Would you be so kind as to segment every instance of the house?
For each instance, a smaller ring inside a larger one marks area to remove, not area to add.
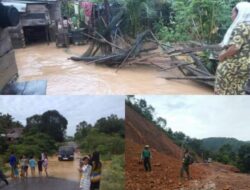
[[[15,128],[9,129],[6,131],[6,136],[4,137],[6,137],[8,142],[14,142],[16,141],[22,137],[23,131],[24,129],[20,127],[19,128]]]
[[[19,48],[24,47],[29,44],[35,42],[44,42],[55,41],[55,38],[57,30],[56,23],[61,20],[62,16],[61,15],[61,0],[28,0],[24,1],[16,0],[2,0],[3,5],[8,6],[13,6],[17,8],[20,14],[20,24],[16,27],[10,27],[9,30],[14,48]]]

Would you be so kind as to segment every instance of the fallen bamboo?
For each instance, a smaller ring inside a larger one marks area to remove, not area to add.
[[[186,65],[190,65],[193,63],[189,63],[183,62],[184,63],[180,63],[176,65],[166,68],[162,69],[162,71],[166,71],[178,68],[179,67],[188,66]],[[170,63],[175,63],[173,62],[172,62]]]
[[[165,79],[170,80],[205,80],[214,81],[215,79],[215,77],[209,77],[201,76],[203,77],[193,76],[190,76],[186,77],[164,77]]]

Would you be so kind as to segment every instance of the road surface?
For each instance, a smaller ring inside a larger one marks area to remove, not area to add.
[[[58,160],[56,156],[52,157],[49,158],[49,164],[48,169],[49,177],[45,177],[45,175],[43,172],[43,177],[38,177],[37,170],[36,173],[36,177],[33,177],[35,178],[29,176],[27,179],[19,179],[10,181],[10,185],[9,186],[5,186],[5,184],[0,182],[0,186],[1,190],[70,190],[79,189],[79,174],[78,170],[79,164],[79,154],[75,154],[75,160],[73,161],[58,161]],[[30,171],[29,170],[29,174],[30,176]]]

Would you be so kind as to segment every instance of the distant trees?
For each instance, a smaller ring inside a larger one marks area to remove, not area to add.
[[[93,125],[89,124],[85,121],[83,121],[77,125],[77,129],[75,135],[75,139],[83,150],[88,152],[92,152],[96,150],[97,150],[103,155],[110,156],[113,154],[123,154],[125,149],[124,144],[125,130],[124,123],[124,119],[118,118],[118,116],[116,115],[109,115],[111,116],[101,118]]]
[[[166,127],[167,121],[163,118],[155,118],[155,110],[152,106],[147,104],[146,100],[142,99],[137,99],[133,96],[129,95],[131,96],[127,96],[126,101],[126,105],[127,105],[143,116],[145,118],[151,122],[152,122],[158,126],[158,124],[160,128],[162,124],[165,124]]]
[[[248,144],[241,146],[241,148],[239,149],[238,156],[238,163],[237,163],[239,167],[242,170],[240,171],[246,172],[250,172],[250,144]]]
[[[54,154],[57,149],[56,143],[49,135],[42,133],[37,133],[35,134],[27,134],[22,137],[19,141],[18,143],[10,145],[8,151],[8,155],[13,151],[19,157],[23,155],[30,156],[34,156],[38,158],[41,154],[42,152],[46,152],[49,155]]]
[[[216,160],[222,163],[227,164],[233,164],[231,165],[235,164],[236,158],[236,154],[233,150],[232,146],[230,144],[226,144],[221,147],[216,155]]]
[[[48,111],[44,113],[41,115],[35,115],[28,118],[27,119],[27,126],[25,130],[25,132],[30,134],[39,133],[43,133],[48,135],[53,139],[58,142],[63,142],[65,138],[66,132],[67,127],[68,123],[67,119],[63,116],[57,111],[55,110],[51,110],[53,111]]]
[[[18,121],[15,121],[13,117],[9,114],[4,114],[0,113],[0,134],[2,133],[6,133],[6,130],[8,129],[22,127],[24,126]]]
[[[0,134],[1,134],[5,135],[6,134],[8,129],[23,127],[23,126],[19,121],[15,121],[13,117],[9,114],[4,114],[0,113]],[[5,137],[3,136],[1,137],[0,135],[0,154],[2,154],[6,152],[8,148],[8,144]]]

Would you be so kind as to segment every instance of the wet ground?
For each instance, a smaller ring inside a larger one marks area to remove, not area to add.
[[[79,189],[79,174],[78,170],[79,166],[79,154],[75,154],[75,160],[73,161],[58,161],[58,160],[57,156],[51,157],[49,159],[48,171],[49,177],[45,177],[45,173],[44,172],[42,177],[38,177],[37,169],[36,174],[35,178],[30,176],[30,172],[28,169],[29,175],[28,173],[29,177],[25,179],[21,179],[11,180],[9,186],[5,186],[5,184],[0,182],[0,189],[7,190],[60,190],[70,190]]]
[[[11,183],[7,186],[1,184],[0,187],[3,190],[70,190],[79,189],[79,185],[77,182],[73,181],[56,178],[49,177],[49,178],[44,177],[42,178],[31,178],[15,181]]]
[[[166,74],[161,73],[157,68],[150,66],[130,66],[122,69],[117,73],[115,68],[109,68],[109,67],[92,64],[87,64],[83,62],[74,62],[67,59],[73,55],[81,55],[87,48],[87,46],[71,46],[70,49],[60,49],[55,47],[55,44],[42,44],[38,45],[33,45],[26,48],[16,50],[16,56],[19,73],[19,82],[30,80],[47,80],[47,95],[78,95],[87,94],[96,95],[105,94],[109,95],[140,94],[213,94],[212,90],[208,88],[191,81],[167,81],[161,77]]]

